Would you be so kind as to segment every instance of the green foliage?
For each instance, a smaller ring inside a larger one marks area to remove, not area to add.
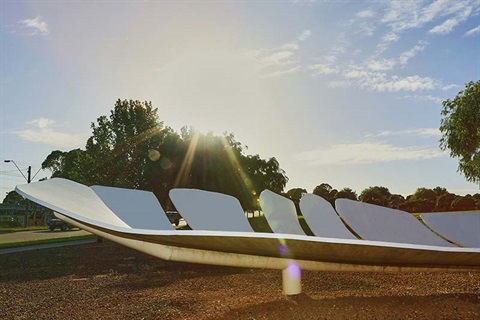
[[[355,191],[350,188],[343,188],[335,194],[334,199],[345,198],[345,199],[356,200],[358,199],[357,194]]]
[[[148,164],[149,160],[148,156],[150,150],[157,150],[163,141],[164,135],[162,131],[163,123],[158,120],[157,109],[153,108],[151,102],[143,102],[131,100],[117,100],[114,109],[110,112],[110,117],[102,116],[98,118],[96,123],[92,123],[92,135],[86,142],[86,155],[83,168],[85,170],[88,182],[123,187],[137,188],[150,186],[151,168]]]
[[[6,221],[0,221],[0,228],[5,228],[9,229],[12,228],[17,228],[21,226],[21,223],[17,220],[10,220]]]
[[[335,197],[338,191],[331,186],[330,184],[326,183],[322,183],[314,188],[313,193],[323,198],[328,201],[333,205],[335,200]]]
[[[235,140],[234,134],[225,134],[217,136],[210,132],[205,134],[184,126],[179,134],[158,120],[157,110],[151,103],[131,100],[117,100],[109,117],[101,116],[91,125],[92,133],[86,144],[86,150],[75,149],[68,152],[53,151],[42,164],[42,168],[52,170],[52,177],[63,177],[88,185],[95,184],[154,191],[165,209],[173,208],[168,196],[169,190],[176,187],[195,188],[230,194],[239,199],[245,210],[254,210],[258,208],[258,194],[266,188],[276,192],[283,191],[288,179],[275,158],[262,159],[257,155],[245,155],[243,145]]]
[[[300,188],[295,188],[288,190],[285,195],[285,196],[291,200],[292,200],[295,205],[297,214],[300,215],[301,213],[299,205],[300,201],[301,198],[307,193],[306,189]]]
[[[476,204],[474,198],[470,196],[470,197],[464,196],[466,197],[458,196],[452,201],[452,202],[451,206],[453,211],[460,211],[473,210],[477,209]]]
[[[390,197],[391,197],[391,194],[388,188],[379,186],[375,186],[373,187],[369,187],[363,190],[360,195],[359,198],[360,201],[382,206],[388,206]]]
[[[403,203],[398,206],[398,209],[412,213],[428,212],[432,212],[435,207],[436,203],[434,201],[427,199],[409,199]]]
[[[435,211],[442,212],[451,211],[452,209],[452,203],[455,199],[457,197],[455,194],[449,193],[445,193],[441,195],[437,198],[437,199]]]
[[[398,209],[400,205],[404,203],[406,201],[405,197],[399,194],[392,194],[389,198],[388,203],[388,207],[395,209]]]
[[[14,190],[9,192],[8,192],[6,196],[3,200],[3,203],[6,204],[27,204],[28,202],[29,201],[15,191]]]
[[[480,81],[474,82],[472,81],[467,84],[465,89],[459,92],[453,100],[449,99],[443,101],[443,107],[441,115],[445,117],[441,120],[440,130],[443,134],[439,144],[443,151],[449,148],[451,157],[459,158],[459,163],[458,170],[462,172],[468,181],[480,183]]]
[[[414,200],[423,200],[421,199],[429,200],[433,202],[436,202],[437,197],[437,193],[434,190],[422,187],[423,188],[417,188],[416,192],[411,196],[411,199]]]
[[[84,165],[84,160],[86,157],[86,152],[80,149],[75,149],[67,152],[63,152],[58,150],[52,151],[42,163],[42,169],[49,169],[52,173],[52,177],[67,178],[80,182],[87,183],[88,181],[86,174],[87,171]]]

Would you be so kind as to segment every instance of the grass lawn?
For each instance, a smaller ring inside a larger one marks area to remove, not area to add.
[[[0,233],[9,233],[13,232],[30,231],[44,230],[48,230],[48,226],[44,225],[46,226],[36,226],[18,227],[0,227]]]
[[[0,249],[13,248],[28,246],[34,245],[45,244],[64,242],[80,240],[95,238],[97,236],[93,235],[86,235],[82,236],[77,236],[62,238],[57,238],[47,239],[37,240],[18,242],[8,243],[4,243],[0,244]]]

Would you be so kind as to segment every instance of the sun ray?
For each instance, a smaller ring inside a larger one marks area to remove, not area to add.
[[[227,155],[234,174],[238,181],[240,186],[244,189],[245,192],[255,197],[257,193],[254,189],[253,184],[251,180],[245,172],[242,166],[228,140],[224,135],[221,139],[226,147]]]
[[[186,182],[187,183],[190,172],[194,158],[196,149],[198,144],[200,134],[196,131],[193,135],[188,148],[187,153],[183,161],[181,166],[180,171],[176,179],[175,184],[176,187],[180,187],[185,186]]]

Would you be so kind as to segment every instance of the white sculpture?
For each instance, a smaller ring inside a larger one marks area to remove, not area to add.
[[[301,292],[299,270],[348,271],[411,271],[480,270],[480,248],[466,248],[422,245],[405,243],[392,243],[360,240],[327,238],[290,234],[221,231],[140,229],[129,226],[106,205],[91,188],[65,179],[54,178],[49,180],[16,186],[16,191],[27,198],[57,212],[57,216],[66,222],[110,240],[157,257],[168,260],[229,266],[278,269],[283,270],[284,294],[296,294]]]

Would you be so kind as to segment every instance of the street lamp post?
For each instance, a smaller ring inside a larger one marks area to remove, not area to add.
[[[32,182],[31,181],[31,166],[28,167],[27,172],[28,178],[26,177],[17,165],[14,160],[4,160],[5,163],[9,163],[11,162],[15,165],[19,172],[20,172],[27,182],[28,183]]]
[[[31,166],[28,166],[27,173],[27,178],[22,171],[15,162],[16,161],[12,160],[8,159],[10,160],[4,160],[5,163],[13,163],[18,170],[22,175],[27,182],[27,183],[31,183],[32,178],[31,177]],[[36,211],[34,211],[34,221],[36,221]],[[28,225],[28,220],[27,220],[24,223],[25,226]],[[39,169],[33,178],[37,175],[40,170],[41,169]],[[27,212],[26,219],[29,219],[28,218],[28,214]]]

